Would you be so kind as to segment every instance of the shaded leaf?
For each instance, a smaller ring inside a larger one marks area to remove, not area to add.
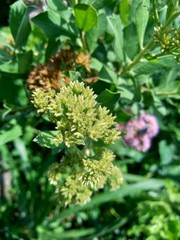
[[[33,55],[33,51],[31,50],[29,51],[28,51],[24,53],[19,53],[18,56],[18,72],[21,73],[25,73],[29,72],[31,66]]]
[[[17,74],[12,72],[11,73],[9,68],[6,69],[10,72],[1,72],[0,77],[0,100],[3,101],[8,104],[12,104],[13,106],[17,105],[19,106],[21,100],[19,97],[20,93],[25,92],[25,90],[26,89],[22,88],[23,84],[22,80],[18,78],[23,76],[21,75],[23,74]],[[13,65],[12,68],[13,70]],[[0,67],[1,69],[1,65]]]
[[[129,25],[128,23],[128,26],[124,28],[124,46],[125,52],[128,56],[128,57],[132,59],[138,51],[139,49],[139,44],[137,34],[136,28],[134,23],[130,23]]]
[[[163,141],[160,141],[159,145],[159,149],[160,159],[161,165],[166,165],[170,164],[173,160],[174,155],[175,151],[175,146],[172,144],[168,145],[166,141],[165,140],[161,140]]]
[[[116,122],[121,123],[125,123],[129,121],[132,117],[131,115],[124,111],[124,109],[118,109],[118,110],[115,115],[116,115]]]
[[[11,120],[8,124],[7,122],[0,130],[0,145],[6,144],[8,142],[12,141],[16,139],[20,136],[22,135],[22,130],[21,128],[17,123],[15,119]]]
[[[152,95],[151,91],[145,91],[141,94],[143,95],[143,101],[146,108],[147,106],[147,108],[153,105],[154,100]]]
[[[102,104],[100,105],[106,106],[108,109],[113,110],[115,106],[115,105],[118,101],[120,97],[120,94],[115,92],[112,92],[107,89],[105,90],[99,94],[98,98],[97,99],[98,102]]]
[[[41,13],[32,19],[32,22],[40,28],[45,34],[48,38],[53,39],[62,35],[73,38],[72,37],[74,36],[70,28],[66,28],[66,24],[64,28],[63,25],[63,23],[61,18],[59,14],[53,11],[48,11]]]

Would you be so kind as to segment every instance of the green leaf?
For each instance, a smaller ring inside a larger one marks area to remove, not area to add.
[[[103,203],[115,201],[121,201],[123,197],[130,196],[134,195],[132,194],[137,194],[145,191],[158,190],[164,186],[165,183],[166,182],[160,179],[149,179],[147,180],[146,180],[133,184],[121,186],[117,191],[105,193],[102,193],[94,197],[90,202],[83,206],[79,206],[63,210],[59,215],[58,219],[61,220],[68,216],[72,214],[78,213],[78,212],[86,209],[90,209]]]
[[[135,79],[132,79],[134,84],[134,96],[132,100],[134,102],[140,102],[141,100],[141,86],[138,84],[137,83]]]
[[[128,86],[122,85],[121,85],[118,90],[120,91],[118,91],[120,94],[122,99],[123,98],[124,98],[132,101],[133,97],[134,97],[132,92],[129,88]]]
[[[65,25],[64,27],[63,25],[63,21],[58,13],[49,10],[49,11],[44,12],[39,14],[35,17],[32,20],[33,23],[42,30],[49,39],[53,39],[62,35],[73,38],[74,36],[73,32],[71,30],[69,26],[69,28]]]
[[[99,94],[98,98],[97,99],[98,102],[102,104],[100,105],[106,106],[108,109],[113,110],[115,106],[115,105],[118,101],[120,97],[120,94],[115,92],[112,92],[107,89],[105,90]]]
[[[52,230],[48,230],[45,228],[39,229],[39,239],[47,240],[51,239],[55,240],[64,239],[81,239],[86,236],[94,233],[95,232],[95,228],[77,229],[73,229],[65,231],[61,230],[63,229],[61,228],[56,227],[56,228]]]
[[[96,9],[101,9],[102,8],[109,7],[117,0],[97,0],[99,1],[95,0],[96,1],[92,0],[86,0],[87,5],[88,3],[93,5]]]
[[[86,4],[76,4],[74,8],[75,18],[75,22],[78,28],[86,32],[90,30],[92,27],[97,26],[98,19],[96,10],[91,6]]]
[[[88,48],[91,54],[93,52],[98,45],[98,38],[101,36],[103,36],[106,30],[107,25],[106,14],[107,13],[103,12],[99,14],[98,15],[98,22],[97,27],[94,27],[91,29],[86,33],[86,39],[88,44]]]
[[[23,53],[19,53],[18,56],[18,69],[19,73],[25,73],[29,72],[31,66],[33,55],[33,51],[31,50]]]
[[[23,140],[19,138],[18,138],[14,141],[14,145],[16,149],[18,154],[21,158],[21,166],[23,170],[24,168],[24,170],[29,168],[30,167],[30,163],[29,161],[27,149],[25,144],[24,140]]]
[[[148,108],[152,106],[154,102],[153,95],[152,97],[152,92],[150,91],[144,91],[142,95],[143,95],[143,102],[146,108],[147,107]]]
[[[0,70],[0,91],[0,100],[3,101],[8,104],[12,104],[13,106],[17,105],[19,106],[21,99],[19,98],[20,94],[20,93],[25,92],[25,88],[24,87],[21,79],[17,79],[20,77],[23,77],[18,74],[11,72],[1,72],[1,69]],[[9,67],[7,70],[11,71],[10,70]],[[12,68],[13,70],[13,65]],[[0,67],[1,68],[1,65]]]
[[[178,67],[179,64],[176,61],[172,55],[166,55],[154,59],[150,61],[143,61],[136,64],[131,70],[138,74],[152,74],[160,71],[160,68],[169,68],[169,69],[173,67]]]
[[[58,131],[41,131],[38,135],[33,141],[39,144],[44,147],[51,148],[56,148],[60,146],[60,145],[57,140],[57,137]]]
[[[11,6],[10,11],[10,16],[9,21],[11,32],[13,36],[15,43],[16,48],[22,47],[25,43],[26,42],[31,30],[29,19],[30,8],[27,8],[23,2],[21,1],[17,1]]]
[[[137,29],[139,41],[140,48],[143,48],[143,45],[145,32],[147,25],[149,17],[150,5],[150,0],[142,0],[139,4],[136,11],[135,21]]]
[[[20,136],[22,135],[22,130],[21,128],[17,123],[15,119],[12,120],[8,123],[7,123],[1,128],[0,133],[0,145],[6,144],[8,142],[12,141],[16,139]]]
[[[121,122],[124,123],[128,122],[132,117],[129,113],[125,112],[123,108],[122,109],[118,109],[118,110],[115,115],[116,115],[116,122],[121,123]]]
[[[73,81],[75,81],[81,79],[81,74],[79,72],[75,71],[69,71],[70,80]]]
[[[134,23],[130,23],[126,28],[125,26],[123,33],[124,31],[124,46],[125,52],[131,60],[134,56],[135,58],[135,54],[137,54],[139,49],[139,44],[137,35],[136,28]]]
[[[116,83],[117,79],[117,74],[111,69],[107,67],[103,66],[100,71],[99,74],[99,79],[104,81],[107,82],[111,83],[112,82]]]
[[[65,5],[63,0],[46,0],[47,4],[49,8],[55,11],[60,11],[67,10],[67,6]]]
[[[121,21],[119,16],[111,16],[107,17],[108,24],[107,29],[108,33],[113,35],[114,37],[114,43],[113,45],[115,53],[119,61],[122,62],[124,61],[124,53],[123,36],[123,29]]]
[[[178,72],[178,68],[176,67],[175,67],[170,70],[166,71],[164,71],[166,72],[162,75],[161,80],[158,86],[154,88],[155,94],[158,96],[166,98],[168,97],[171,98],[180,99],[180,82],[178,80],[176,81],[177,76]]]
[[[125,26],[126,25],[127,25],[129,21],[130,11],[129,0],[121,0],[119,4],[119,8],[121,19]]]
[[[160,141],[159,145],[159,149],[160,159],[161,165],[166,165],[170,164],[173,160],[173,159],[175,152],[175,146],[172,144],[168,145],[166,141],[165,140],[161,140],[163,141]]]

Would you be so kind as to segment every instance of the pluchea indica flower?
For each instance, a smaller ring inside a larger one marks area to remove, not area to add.
[[[116,190],[121,185],[122,181],[122,177],[121,173],[119,169],[113,165],[114,156],[111,151],[103,148],[101,148],[99,152],[92,157],[88,156],[84,153],[78,149],[75,150],[63,157],[60,164],[59,163],[55,163],[50,167],[48,175],[49,180],[51,184],[55,186],[57,195],[60,202],[62,206],[77,204],[84,204],[90,201],[93,192],[104,188],[105,184],[109,184],[111,191]]]
[[[117,124],[116,126],[119,130],[123,130],[124,129],[126,133],[125,134],[123,138],[123,141],[129,146],[134,148],[139,151],[146,152],[151,146],[151,142],[153,137],[154,137],[158,134],[159,130],[159,127],[156,119],[153,115],[142,113],[141,114],[138,119],[132,119],[125,124]]]
[[[168,29],[164,32],[163,30],[163,33],[161,28],[156,28],[155,31],[155,39],[156,43],[160,44],[161,48],[162,55],[163,54],[172,54],[179,63],[180,61],[180,28],[174,28]]]
[[[94,141],[101,141],[106,144],[110,144],[119,139],[119,134],[116,128],[114,128],[114,117],[109,112],[107,108],[99,106],[96,100],[96,96],[93,92],[89,87],[85,87],[84,84],[77,81],[72,82],[67,86],[62,87],[61,91],[57,93],[53,90],[46,92],[40,89],[34,91],[32,96],[33,98],[32,102],[37,109],[41,113],[46,113],[50,120],[56,124],[56,128],[59,132],[58,137],[60,143],[64,142],[67,147],[69,147],[73,144],[84,145],[86,138],[88,138]]]
[[[86,87],[82,82],[75,81],[69,83],[69,85],[62,87],[59,92],[52,90],[46,91],[42,89],[38,89],[32,93],[32,102],[37,109],[39,113],[44,113],[55,124],[57,131],[57,135],[55,141],[60,144],[63,143],[66,145],[66,150],[59,163],[55,163],[49,168],[48,176],[50,183],[55,186],[56,193],[61,206],[66,206],[76,204],[84,204],[90,200],[93,192],[103,188],[107,184],[110,188],[110,190],[114,190],[118,188],[122,182],[121,170],[113,165],[114,155],[111,151],[106,148],[106,144],[110,144],[119,139],[120,137],[120,132],[113,126],[115,125],[114,118],[109,112],[107,108],[99,105],[96,100],[96,96],[90,87]]]

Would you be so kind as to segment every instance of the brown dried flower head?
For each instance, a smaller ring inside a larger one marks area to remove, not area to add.
[[[91,60],[89,55],[86,55],[82,52],[80,52],[75,58],[75,62],[84,66],[88,72],[92,72],[91,71],[89,64],[90,66],[90,60]]]
[[[69,73],[70,70],[76,71],[80,64],[81,65],[83,69],[84,67],[86,77],[84,75],[85,80],[87,76],[87,82],[90,79],[88,75],[91,73],[90,62],[90,56],[85,54],[81,52],[77,54],[73,49],[64,49],[59,52],[50,58],[46,64],[44,65],[39,65],[34,68],[30,73],[28,77],[27,82],[28,89],[32,92],[38,88],[46,90],[55,89],[59,89],[63,86],[68,84],[70,82]]]

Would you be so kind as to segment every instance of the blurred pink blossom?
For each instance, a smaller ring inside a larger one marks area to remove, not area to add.
[[[116,127],[121,131],[125,130],[125,134],[123,137],[123,141],[129,146],[134,148],[139,151],[144,152],[146,152],[151,146],[151,139],[157,135],[159,131],[159,127],[156,118],[152,115],[147,114],[143,113],[142,112],[138,119],[133,119],[129,120],[126,124],[116,124]]]
[[[37,8],[29,14],[30,19],[31,19],[40,13],[43,12],[43,7],[47,5],[45,0],[30,0],[26,1],[28,5]]]
[[[142,119],[146,124],[148,128],[147,131],[148,136],[152,138],[153,137],[157,135],[159,131],[159,127],[156,119],[153,115],[147,114],[146,115],[143,111],[140,116],[139,119]]]

